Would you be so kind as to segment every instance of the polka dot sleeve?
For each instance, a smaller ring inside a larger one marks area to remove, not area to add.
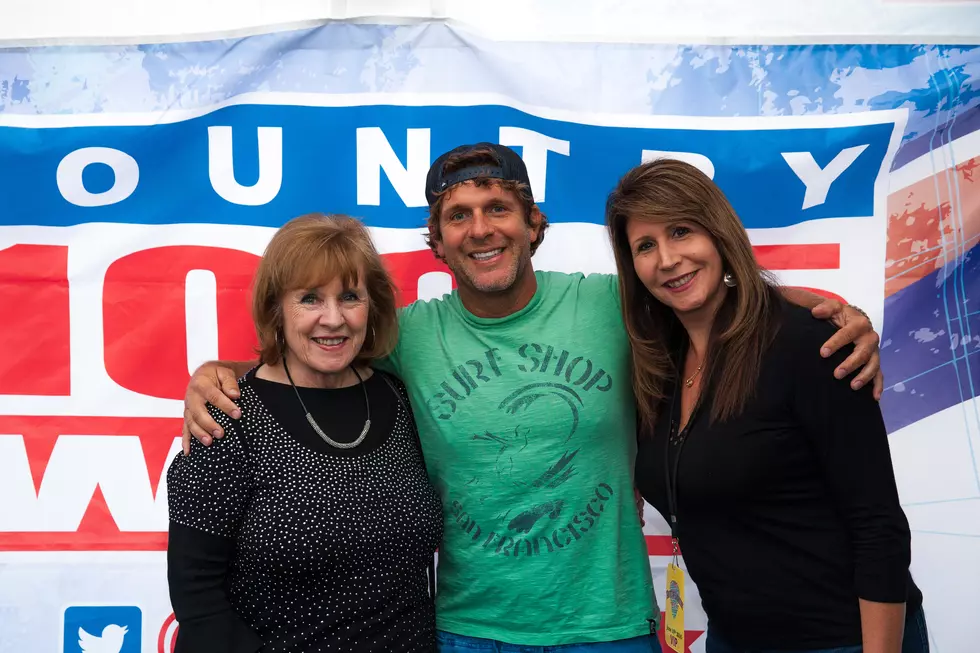
[[[236,422],[209,404],[208,411],[225,432],[224,438],[213,440],[211,446],[205,446],[192,437],[190,455],[185,457],[181,451],[176,455],[167,473],[167,483],[170,521],[215,535],[235,537],[251,491],[252,476],[248,467],[244,443]]]

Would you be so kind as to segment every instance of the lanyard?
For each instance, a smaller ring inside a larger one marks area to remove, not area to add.
[[[686,425],[679,435],[680,439],[678,443],[672,467],[670,463],[670,452],[671,442],[677,431],[678,425],[674,420],[674,414],[682,400],[682,391],[679,378],[672,399],[669,415],[668,434],[665,439],[664,460],[666,495],[674,558],[678,553],[677,522],[677,482],[679,463],[685,442],[699,410],[701,403],[701,397],[699,396]]]

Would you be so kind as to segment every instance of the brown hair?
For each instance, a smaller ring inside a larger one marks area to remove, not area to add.
[[[259,343],[258,351],[262,364],[275,364],[282,358],[277,336],[283,327],[282,300],[287,291],[318,287],[340,277],[345,284],[353,288],[360,280],[361,273],[369,298],[369,314],[367,332],[363,345],[355,360],[364,363],[388,355],[394,348],[398,330],[395,287],[378,254],[367,229],[359,220],[345,215],[328,215],[314,213],[291,219],[275,233],[266,248],[255,275],[253,283],[252,312]]]
[[[544,213],[540,211],[534,202],[532,192],[528,185],[520,182],[483,176],[479,176],[471,180],[478,187],[498,186],[505,191],[513,192],[517,197],[523,209],[526,223],[529,227],[539,227],[537,238],[530,244],[530,254],[533,255],[543,241],[549,223]],[[443,173],[452,173],[467,167],[478,165],[500,165],[497,156],[490,148],[482,147],[449,156],[443,164]],[[436,244],[441,238],[440,216],[445,197],[449,195],[455,186],[436,193],[437,200],[431,205],[427,222],[428,232],[425,237],[426,242],[438,259],[445,260],[436,252]],[[535,212],[539,217],[538,221],[533,220]]]
[[[684,362],[673,360],[684,331],[673,311],[653,297],[637,276],[626,231],[630,219],[654,222],[686,221],[698,225],[709,234],[718,250],[726,272],[732,275],[736,284],[728,293],[715,319],[705,356],[706,367],[702,374],[702,387],[713,389],[711,420],[721,420],[739,414],[754,392],[763,353],[778,328],[775,308],[779,298],[774,278],[758,265],[745,228],[720,188],[695,166],[677,160],[659,159],[636,166],[622,178],[607,200],[606,222],[617,265],[623,317],[632,349],[632,383],[642,424],[648,432],[652,428],[660,402],[665,398],[665,389]]]

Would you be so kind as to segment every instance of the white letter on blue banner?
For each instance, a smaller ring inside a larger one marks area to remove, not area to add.
[[[65,156],[57,166],[56,179],[59,190],[66,201],[81,207],[95,207],[111,205],[123,201],[135,191],[139,181],[139,166],[133,157],[117,149],[100,147],[90,147],[76,150]],[[88,165],[99,163],[109,166],[113,170],[114,180],[112,187],[102,193],[91,193],[83,186],[82,175],[84,170]]]
[[[810,152],[782,152],[782,156],[806,187],[802,209],[807,209],[825,202],[831,185],[858,157],[868,146],[862,145],[847,148],[838,153],[836,157],[823,169],[817,164]]]
[[[357,204],[379,206],[380,202],[380,174],[383,169],[391,184],[407,208],[427,206],[425,196],[425,182],[430,163],[430,132],[429,128],[417,129],[407,129],[407,165],[402,165],[382,130],[378,127],[356,129]]]
[[[247,206],[260,206],[271,202],[278,194],[281,189],[283,164],[282,129],[278,127],[257,127],[259,167],[258,179],[253,186],[243,186],[236,181],[234,172],[232,127],[228,126],[210,126],[208,130],[209,168],[209,176],[212,187],[219,196],[231,203]]]

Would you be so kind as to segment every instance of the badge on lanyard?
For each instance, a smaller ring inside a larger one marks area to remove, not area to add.
[[[677,540],[673,539],[674,555],[672,562],[667,565],[666,572],[666,604],[664,634],[665,641],[669,648],[678,653],[684,653],[685,649],[684,632],[684,572],[678,565],[678,554]]]
[[[672,402],[669,425],[670,430],[669,437],[665,439],[664,467],[666,496],[669,514],[669,524],[671,532],[673,559],[666,569],[666,604],[664,630],[665,644],[676,653],[685,653],[684,607],[685,593],[684,587],[685,575],[679,564],[679,551],[677,521],[677,504],[678,500],[677,481],[680,458],[687,432],[696,417],[700,401],[695,407],[683,432],[679,434],[672,467],[670,463],[670,443],[674,438],[677,426],[674,420],[674,410],[678,405],[681,393],[677,391]]]

